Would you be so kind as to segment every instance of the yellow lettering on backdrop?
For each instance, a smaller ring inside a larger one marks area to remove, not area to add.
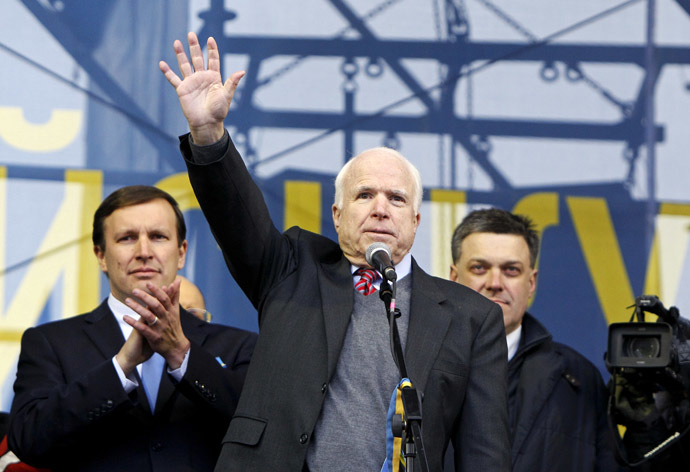
[[[450,264],[452,264],[451,243],[453,233],[456,227],[462,220],[467,212],[466,193],[462,191],[439,189],[432,189],[430,194],[431,206],[431,234],[432,274],[445,279],[449,277]]]
[[[652,242],[652,246],[648,260],[645,280],[644,289],[644,294],[655,294],[663,298],[661,292],[661,271],[659,249],[659,235],[655,234]],[[650,314],[653,318],[657,318],[655,316]],[[658,220],[657,222],[657,228],[658,226]]]
[[[593,281],[602,310],[608,323],[627,321],[630,313],[626,308],[634,302],[634,296],[608,208],[606,200],[602,198],[567,197],[567,201],[575,228],[585,259],[588,269]]]
[[[18,107],[0,107],[0,137],[12,146],[23,150],[37,152],[49,152],[58,150],[67,146],[75,139],[81,128],[83,114],[82,110],[53,109],[50,120],[45,123],[38,124],[27,122],[24,117],[23,110]]]
[[[317,233],[321,233],[322,226],[321,215],[322,202],[321,191],[321,184],[317,182],[299,181],[285,181],[284,188],[285,193],[284,220],[284,230],[294,226]]]
[[[534,224],[535,228],[543,240],[545,229],[551,226],[557,226],[559,223],[559,197],[558,193],[552,192],[544,192],[542,193],[537,193],[525,196],[514,206],[512,213],[526,216],[530,218]],[[534,293],[529,302],[530,306],[536,295],[539,285],[537,282],[537,289]],[[535,268],[539,268],[539,258],[535,264]]]
[[[559,197],[558,193],[552,192],[545,192],[527,195],[517,202],[513,209],[513,213],[526,216],[530,218],[534,224],[535,228],[542,238],[547,227],[559,225]]]
[[[690,239],[690,204],[661,203],[656,220],[653,258],[649,266],[645,293],[658,294],[665,306],[675,305],[684,264],[688,264],[688,246]]]
[[[34,258],[6,310],[0,317],[0,364],[0,379],[7,379],[8,374],[14,366],[19,348],[18,340],[22,331],[36,323],[59,279],[63,275],[63,286],[61,311],[64,316],[72,316],[91,309],[97,305],[100,299],[99,286],[99,269],[92,251],[91,234],[92,216],[101,200],[102,188],[102,173],[98,171],[66,171],[64,198]],[[4,252],[7,243],[5,239],[4,214],[7,203],[4,177],[0,190],[0,206],[2,210],[1,247],[4,261]],[[4,273],[0,278],[0,294],[5,292]]]
[[[628,321],[629,311],[625,308],[634,302],[634,296],[605,200],[598,198],[583,198],[569,197],[568,201],[580,242],[603,310],[608,322]],[[656,218],[655,235],[647,264],[644,293],[658,295],[666,306],[674,304],[678,292],[681,272],[688,256],[687,251],[690,234],[690,205],[662,203]],[[653,322],[653,315],[649,315],[649,320]]]
[[[77,268],[76,272],[70,269],[65,271],[64,300],[70,300],[75,293],[79,295],[72,301],[77,304],[72,308],[63,302],[63,313],[68,315],[82,313],[92,310],[100,301],[100,271],[93,250],[92,238],[93,216],[102,199],[102,171],[75,171],[66,170],[65,175],[66,186],[74,196],[73,217],[74,224],[77,229],[79,237],[78,243],[74,248],[74,255],[76,259],[73,267]]]

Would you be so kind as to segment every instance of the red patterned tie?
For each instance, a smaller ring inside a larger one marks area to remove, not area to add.
[[[378,273],[372,269],[368,269],[360,268],[355,271],[354,275],[359,275],[360,279],[356,282],[355,287],[356,290],[364,294],[365,296],[375,292],[377,290],[373,284],[378,277]]]

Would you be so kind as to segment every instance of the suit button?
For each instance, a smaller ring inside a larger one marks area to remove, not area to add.
[[[159,442],[154,442],[151,447],[154,452],[159,452],[163,447],[161,443]]]
[[[327,383],[323,383],[321,387],[321,393],[324,394],[326,393],[327,389]]]
[[[306,444],[308,440],[308,434],[304,433],[300,436],[299,440],[300,444]]]

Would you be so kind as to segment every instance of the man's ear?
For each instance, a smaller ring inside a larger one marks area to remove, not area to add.
[[[332,207],[332,216],[334,225],[336,232],[338,232],[340,224],[341,211],[340,210],[336,205],[337,204],[333,204]]]
[[[530,290],[529,297],[532,298],[536,290],[536,284],[537,280],[538,270],[534,269],[530,277]]]
[[[419,212],[415,214],[413,224],[413,233],[416,235],[417,230],[419,226],[421,218],[421,214]]]
[[[456,264],[452,264],[451,263],[450,268],[449,280],[456,282],[458,281],[458,271],[456,266],[454,265]]]
[[[185,239],[178,249],[179,253],[179,257],[177,270],[181,270],[184,266],[186,261],[186,255],[188,247],[188,243]]]
[[[96,255],[99,265],[100,269],[103,273],[107,274],[107,264],[105,260],[105,251],[98,246],[94,246],[93,249],[95,255]]]

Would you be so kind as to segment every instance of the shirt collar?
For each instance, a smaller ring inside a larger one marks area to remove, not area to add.
[[[399,263],[394,266],[397,276],[397,281],[399,281],[411,273],[411,254],[408,252]],[[373,286],[378,290],[380,289],[381,278],[379,277],[373,282]],[[351,272],[353,275],[355,271],[359,269],[359,266],[353,265],[351,263]],[[353,287],[356,282],[353,277]]]
[[[521,336],[522,328],[522,324],[518,328],[506,336],[506,338],[508,349],[508,361],[512,360],[516,353],[518,349]]]

